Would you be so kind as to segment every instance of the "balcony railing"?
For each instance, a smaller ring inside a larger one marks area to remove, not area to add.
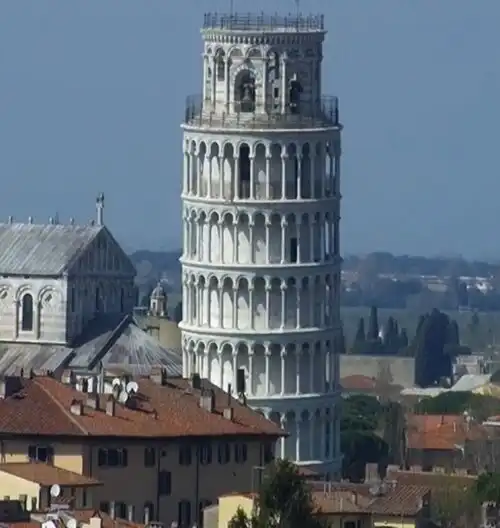
[[[290,14],[286,16],[265,14],[239,13],[227,14],[229,13],[205,13],[204,18],[203,29],[207,30],[260,31],[286,32],[295,31],[303,32],[316,31],[324,31],[324,15],[314,15]]]
[[[281,128],[285,129],[304,128],[320,128],[340,126],[338,98],[334,96],[322,96],[319,101],[312,102],[302,102],[293,105],[289,104],[283,108],[270,105],[263,106],[257,105],[250,111],[243,111],[239,102],[226,104],[218,103],[213,104],[209,101],[203,99],[202,95],[192,95],[186,99],[184,124],[192,126],[230,128]]]

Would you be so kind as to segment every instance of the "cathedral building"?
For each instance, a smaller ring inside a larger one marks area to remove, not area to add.
[[[128,371],[132,374],[147,373],[151,365],[165,365],[173,375],[181,372],[178,355],[162,348],[154,338],[141,330],[131,315],[136,300],[135,267],[103,222],[104,198],[102,194],[96,200],[97,219],[85,225],[78,225],[71,221],[66,226],[51,218],[47,224],[36,224],[31,217],[27,223],[17,223],[11,216],[6,223],[0,225],[0,374],[7,375],[22,370],[26,375],[30,370],[56,372],[65,368],[82,371],[92,371],[102,367]]]

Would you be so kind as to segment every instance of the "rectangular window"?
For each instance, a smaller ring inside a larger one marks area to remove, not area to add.
[[[144,451],[144,463],[145,467],[155,467],[156,452],[155,448],[150,447],[146,447]]]
[[[242,464],[246,462],[247,460],[247,445],[243,443],[239,443],[235,444],[234,449],[235,453],[234,454],[235,462]]]
[[[186,466],[191,465],[192,461],[192,452],[191,445],[189,444],[181,444],[179,447],[179,465]]]
[[[127,517],[127,505],[123,502],[116,502],[115,506],[115,510],[116,516],[120,519],[126,519]]]
[[[158,493],[163,496],[167,496],[171,494],[171,472],[167,471],[160,471],[158,477]]]
[[[28,457],[31,462],[43,462],[51,464],[53,463],[54,454],[54,450],[52,446],[48,446],[30,445],[28,448]]]
[[[212,449],[211,445],[207,443],[208,444],[204,444],[199,447],[200,459],[200,464],[205,465],[211,464],[212,460]]]
[[[189,527],[191,524],[191,505],[190,501],[186,500],[181,500],[178,505],[178,527]]]
[[[271,443],[265,443],[263,446],[263,460],[264,464],[268,464],[272,462],[273,461],[275,457],[274,450],[274,445]]]
[[[101,467],[127,467],[128,463],[128,454],[127,449],[107,448],[100,448],[98,451],[98,465]]]
[[[230,459],[230,447],[229,443],[225,442],[224,443],[220,443],[218,447],[218,460],[219,464],[225,464],[229,463]]]

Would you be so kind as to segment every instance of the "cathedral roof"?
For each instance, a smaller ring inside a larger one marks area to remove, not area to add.
[[[97,371],[101,362],[105,369],[118,371],[135,375],[148,375],[153,367],[161,366],[167,369],[167,376],[180,376],[182,372],[181,350],[163,348],[156,339],[138,327],[132,316],[119,317],[103,315],[91,321],[85,330],[71,346],[14,342],[0,343],[0,375],[14,375],[21,369],[37,372],[56,371],[63,368],[86,371]]]
[[[75,259],[79,255],[85,250],[101,230],[106,229],[102,226],[85,225],[39,224],[5,223],[0,225],[0,274],[7,275],[61,275]]]

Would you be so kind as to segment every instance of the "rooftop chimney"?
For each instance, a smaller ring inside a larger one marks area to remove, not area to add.
[[[80,416],[83,414],[83,404],[80,400],[73,399],[70,405],[70,412],[75,415]]]
[[[200,390],[201,388],[201,378],[199,373],[193,373],[191,377],[191,387],[196,390]]]
[[[61,378],[61,382],[66,385],[73,385],[75,382],[75,378],[74,374],[72,370],[67,369],[62,372]]]
[[[107,400],[106,403],[106,414],[110,416],[114,416],[115,414],[115,401],[112,395],[110,395]]]
[[[225,419],[232,421],[234,418],[234,408],[232,407],[226,407],[225,409],[224,407],[223,415]]]
[[[165,368],[163,367],[154,367],[151,369],[150,376],[150,380],[157,384],[162,386],[166,384],[167,377],[167,373]]]
[[[213,390],[212,389],[208,391],[203,391],[200,397],[200,407],[210,412],[213,412],[215,408],[215,394]]]
[[[97,393],[91,393],[88,395],[87,402],[87,406],[95,410],[99,410],[99,394]]]
[[[100,516],[96,515],[92,517],[91,517],[89,521],[88,527],[91,528],[102,528],[102,519]]]

